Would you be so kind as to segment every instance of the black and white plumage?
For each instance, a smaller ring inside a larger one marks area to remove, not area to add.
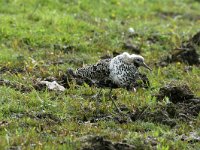
[[[125,88],[129,90],[134,90],[135,92],[135,88],[134,86],[136,82],[137,79],[140,78],[140,74],[138,70],[138,67],[143,66],[150,70],[152,69],[150,68],[145,64],[144,59],[142,56],[133,54],[131,55],[126,52],[123,53],[113,58],[105,59],[99,61],[98,63],[77,69],[73,74],[74,76],[83,78],[88,80],[88,79],[93,82],[100,87],[103,87],[104,84],[110,87],[109,97],[112,101],[118,112],[122,112],[121,111],[117,106],[114,101],[111,97],[111,93],[112,89],[117,87]],[[101,89],[97,95],[97,97],[100,95]]]
[[[76,70],[75,75],[78,76],[85,78],[87,78],[95,82],[97,82],[101,80],[105,80],[109,78],[110,71],[109,66],[111,59],[105,59],[101,60],[95,64],[94,65],[90,65],[85,67],[79,68]]]
[[[77,69],[75,73],[78,76],[89,79],[97,83],[100,81],[109,81],[113,84],[119,87],[130,89],[133,84],[139,76],[139,74],[138,67],[143,66],[151,70],[146,64],[145,65],[144,59],[142,56],[133,54],[131,55],[126,52],[123,53],[113,58],[105,59],[99,61],[98,63]]]

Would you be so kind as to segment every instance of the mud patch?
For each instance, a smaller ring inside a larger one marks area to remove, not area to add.
[[[200,111],[200,104],[192,103],[178,103],[176,104],[170,103],[166,105],[165,106],[159,105],[153,108],[146,107],[146,108],[137,109],[135,112],[136,113],[131,114],[131,118],[133,121],[140,120],[148,122],[152,122],[164,124],[169,126],[174,127],[176,124],[177,126],[178,121],[190,121],[195,120],[195,119],[198,115]]]
[[[159,92],[156,96],[159,101],[163,100],[166,97],[168,97],[169,101],[170,102],[165,105],[157,105],[153,107],[149,107],[139,108],[133,113],[131,114],[131,118],[133,121],[137,120],[150,121],[163,124],[168,125],[172,127],[176,125],[179,121],[186,121],[195,120],[198,115],[200,112],[200,98],[196,97],[195,96],[192,92],[187,85],[183,84],[184,85],[175,85],[169,84],[162,88],[161,87]]]
[[[120,124],[125,124],[132,121],[131,120],[131,119],[128,113],[123,111],[123,114],[119,114],[116,110],[116,112],[111,114],[110,113],[100,112],[95,112],[92,114],[89,112],[84,114],[82,118],[77,119],[80,120],[80,124],[81,122],[84,123],[88,122],[91,123],[95,123],[99,121],[113,121]],[[121,107],[120,109],[122,110]]]
[[[128,41],[124,42],[124,43],[122,47],[123,50],[127,50],[131,52],[132,53],[140,54],[141,52],[141,46],[137,46],[133,44],[129,41]]]
[[[161,45],[167,41],[169,41],[169,38],[167,34],[153,33],[155,32],[152,33],[148,35],[147,34],[146,40],[148,44],[153,44],[157,43],[161,44]]]
[[[167,85],[161,88],[160,88],[159,92],[156,96],[158,100],[162,100],[163,98],[168,97],[171,102],[176,104],[176,103],[180,102],[184,102],[189,101],[189,100],[194,98],[194,94],[193,93],[188,86],[189,85],[184,84],[182,85],[178,85],[178,86],[174,84],[171,83]]]
[[[33,114],[34,118],[39,119],[50,120],[57,123],[60,123],[61,121],[59,118],[50,113],[36,113],[34,116]]]
[[[106,139],[106,137],[100,136],[88,135],[90,136],[85,136],[80,138],[80,140],[83,146],[82,150],[129,150],[146,149],[155,149],[158,143],[157,139],[149,136],[145,138],[140,138],[134,139],[133,143],[129,144],[126,140],[124,140],[120,142],[114,142],[110,140]]]
[[[141,120],[147,122],[151,122],[164,124],[169,126],[173,127],[177,124],[175,119],[169,117],[169,115],[165,109],[166,108],[158,107],[154,108],[144,107],[145,108],[138,109],[137,108],[135,112],[131,114],[131,117],[132,121]]]
[[[114,106],[110,109],[113,110],[111,114],[110,112],[100,109],[99,105],[101,105],[100,103],[96,105],[96,109],[87,107],[87,106],[81,109],[83,110],[74,118],[79,121],[78,122],[82,124],[89,123],[95,123],[101,121],[112,121],[116,123],[123,124],[125,124],[133,121],[131,120],[130,115],[130,111],[128,107],[126,105],[122,104],[117,105],[118,107],[121,111],[121,113],[120,114],[116,108],[114,110]]]
[[[170,102],[165,105],[159,104],[161,105],[157,105],[152,108],[148,107],[138,108],[134,111],[136,112],[130,114],[132,120],[135,121],[137,120],[150,121],[167,125],[174,127],[178,122],[176,121],[186,121],[195,120],[198,115],[200,112],[200,98],[195,98],[195,96],[190,89],[186,84],[181,85],[177,85],[173,84],[169,84],[161,88],[159,92],[156,96],[157,100],[161,101],[162,100],[167,96]]]
[[[23,73],[26,71],[24,69],[20,68],[11,68],[4,66],[0,68],[0,74],[5,74],[3,73],[9,72],[13,74]]]
[[[25,85],[18,83],[11,82],[8,80],[0,79],[0,86],[5,86],[15,89],[17,91],[21,91],[19,92],[25,93],[30,92],[32,89],[28,87],[25,86]]]
[[[116,112],[111,114],[109,113],[90,110],[84,111],[85,113],[81,115],[79,115],[77,119],[82,123],[87,123],[85,122],[94,123],[100,121],[113,121],[117,123],[124,124],[129,123],[133,121],[139,120],[147,122],[150,122],[164,124],[169,126],[172,127],[176,126],[180,121],[186,122],[189,121],[195,121],[200,112],[200,98],[196,97],[195,96],[187,85],[183,84],[184,85],[174,85],[170,84],[163,87],[162,87],[157,95],[155,95],[158,101],[162,101],[165,97],[168,97],[169,102],[164,103],[158,103],[158,104],[154,106],[150,106],[140,107],[134,110],[130,110],[126,105],[122,105],[118,106],[119,108],[122,112],[122,114],[115,111]]]
[[[137,148],[133,145],[127,144],[128,143],[117,142],[113,142],[104,138],[105,137],[99,136],[89,136],[85,139],[83,139],[83,145],[84,145],[82,149],[80,150],[132,150]]]
[[[200,44],[200,32],[199,32],[192,37],[192,38],[187,41],[184,41],[179,48],[174,49],[172,53],[168,56],[164,57],[166,58],[161,59],[159,63],[156,64],[159,66],[166,66],[170,63],[177,62],[182,62],[189,65],[200,65],[200,58],[198,53],[197,52],[199,48]]]
[[[200,111],[200,98],[198,103],[194,102],[186,103],[176,103],[178,104],[169,103],[163,106],[164,105],[157,105],[156,107],[152,108],[148,107],[142,108],[138,108],[135,112],[131,114],[131,118],[133,121],[140,120],[144,121],[151,122],[159,123],[167,125],[171,127],[174,127],[178,122],[179,121],[191,121],[195,120],[198,115]]]
[[[60,118],[51,113],[41,112],[37,112],[31,111],[33,112],[29,112],[15,113],[13,112],[10,116],[11,118],[16,119],[20,119],[24,117],[28,118],[26,117],[28,117],[32,119],[39,120],[44,121],[42,122],[49,124],[47,125],[52,125],[61,123],[63,120]],[[28,126],[28,124],[27,123],[23,123],[20,125],[24,126]]]

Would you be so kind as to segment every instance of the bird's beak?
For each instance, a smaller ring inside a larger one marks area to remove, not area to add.
[[[143,67],[144,67],[150,70],[151,72],[152,70],[149,66],[144,63],[143,62]]]

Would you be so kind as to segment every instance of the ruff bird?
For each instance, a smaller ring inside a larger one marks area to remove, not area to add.
[[[126,52],[125,52],[121,54],[114,57],[115,58],[110,58],[101,60],[95,64],[80,68],[77,69],[74,74],[79,77],[88,79],[97,84],[98,84],[102,81],[106,81],[105,82],[109,81],[110,92],[109,93],[109,98],[110,98],[117,109],[119,111],[118,107],[112,99],[111,96],[111,92],[113,87],[125,88],[129,90],[134,90],[135,92],[134,84],[139,77],[139,73],[138,69],[141,65],[142,66],[150,70],[151,71],[152,69],[148,66],[146,64],[143,57],[139,55],[134,54],[130,54]]]
[[[111,60],[109,64],[109,78],[112,82],[116,84],[120,87],[130,89],[134,82],[139,76],[139,72],[138,69],[141,65],[142,66],[150,70],[152,70],[149,66],[148,67],[144,61],[144,59],[142,56],[134,54],[130,55],[129,53],[125,52],[111,59]]]

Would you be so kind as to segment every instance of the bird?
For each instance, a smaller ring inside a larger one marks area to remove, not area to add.
[[[140,55],[132,54],[131,56],[129,53],[125,52],[120,55],[117,56],[112,59],[111,60],[109,66],[109,77],[113,83],[117,84],[118,86],[123,88],[130,89],[133,82],[139,77],[139,73],[138,69],[141,65],[142,66],[152,71],[152,69],[144,62],[144,58]]]
[[[140,74],[138,68],[142,66],[152,71],[152,69],[144,62],[144,58],[140,55],[132,54],[127,53],[129,52],[123,52],[123,53],[116,56],[112,58],[103,59],[98,61],[96,64],[90,65],[83,67],[77,69],[74,73],[75,76],[87,79],[98,85],[103,82],[104,83],[109,83],[108,85],[110,88],[109,96],[111,100],[111,94],[113,87],[122,88],[135,91],[134,85]],[[118,111],[120,111],[119,109],[113,100],[112,99],[113,104],[114,104]]]

